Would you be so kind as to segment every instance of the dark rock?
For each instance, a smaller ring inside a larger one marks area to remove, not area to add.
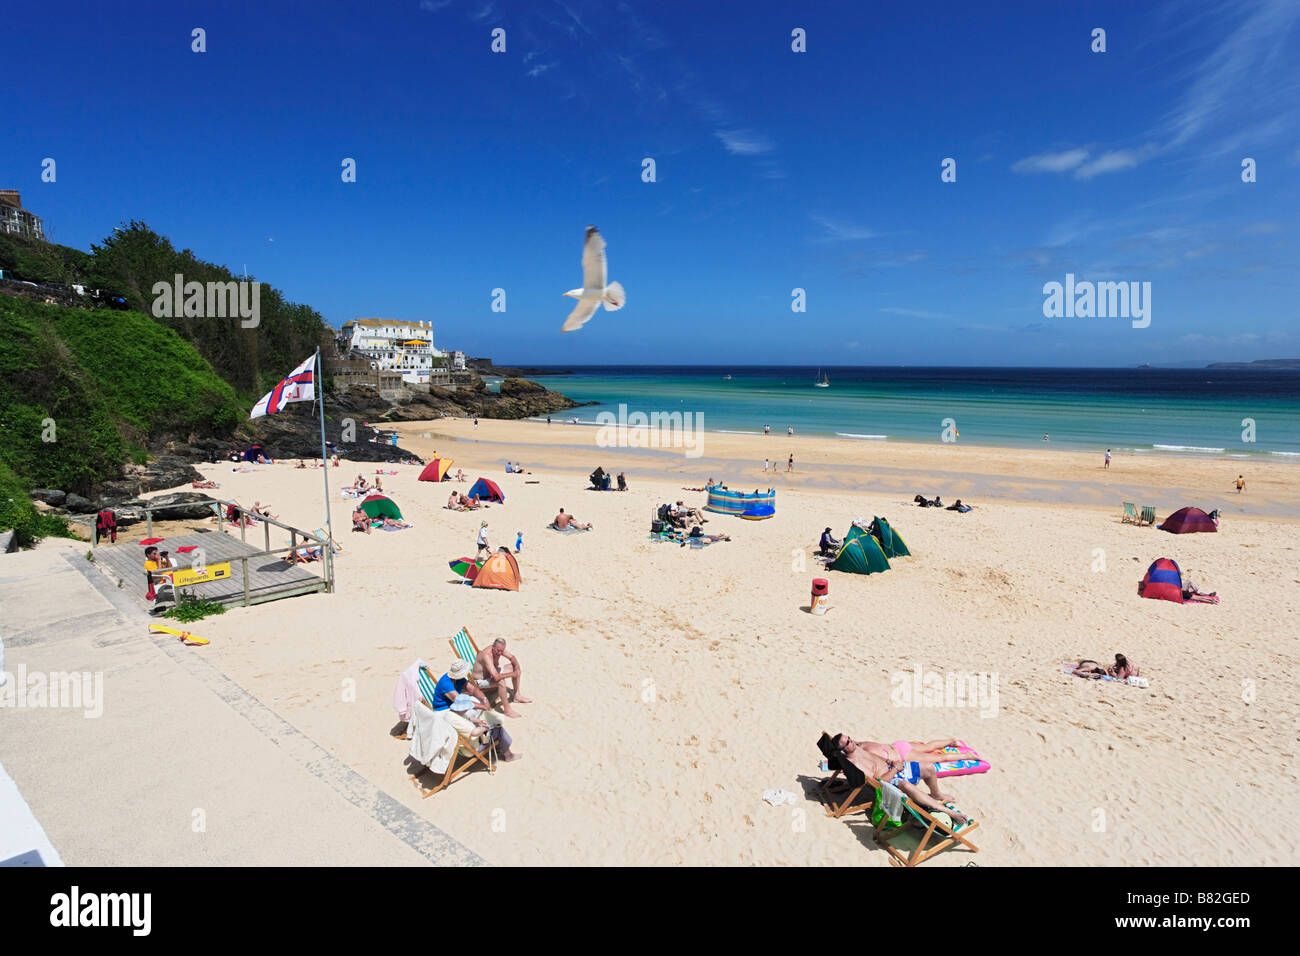
[[[100,510],[95,503],[84,497],[75,493],[67,493],[64,505],[68,511],[79,514],[90,514]]]
[[[215,514],[213,507],[214,500],[208,496],[197,492],[176,492],[157,496],[144,502],[151,508],[154,520],[183,520],[209,517]]]
[[[64,505],[67,497],[66,493],[60,490],[46,489],[32,489],[29,494],[32,499],[37,501],[41,501],[49,505],[57,507]]]
[[[126,478],[102,482],[98,487],[98,496],[101,502],[108,505],[138,496],[141,490],[139,481],[133,478]]]
[[[146,492],[187,485],[194,481],[204,480],[202,474],[184,459],[172,455],[160,457],[149,464],[139,477],[140,491]]]
[[[547,391],[543,386],[536,382],[518,378],[505,378],[501,384],[499,394],[510,397],[525,396],[531,397]]]

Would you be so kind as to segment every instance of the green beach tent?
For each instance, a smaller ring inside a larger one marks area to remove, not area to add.
[[[876,539],[885,555],[890,558],[902,556],[910,556],[910,552],[903,540],[884,518],[874,517],[870,530],[872,536]]]
[[[890,565],[878,542],[868,533],[855,525],[850,528],[840,551],[832,562],[827,565],[828,569],[859,574],[869,574],[888,570]]]
[[[372,494],[362,501],[360,508],[371,518],[387,517],[396,520],[402,520],[402,515],[396,503],[384,495]]]

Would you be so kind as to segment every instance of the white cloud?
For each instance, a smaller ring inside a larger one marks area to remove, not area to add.
[[[540,75],[551,69],[557,65],[554,61],[548,63],[540,64],[527,71],[526,75],[529,77],[535,77]]]
[[[746,129],[722,129],[714,131],[714,135],[721,141],[726,149],[732,154],[750,156],[760,155],[773,151],[775,147],[767,137],[760,133]]]
[[[1089,152],[1085,149],[1073,149],[1055,153],[1043,153],[1021,159],[1011,165],[1011,171],[1018,173],[1067,172],[1080,166],[1088,158]]]
[[[819,238],[824,241],[848,241],[872,239],[879,235],[875,231],[865,226],[829,219],[815,214],[810,217],[826,230],[826,234]]]
[[[1141,151],[1131,150],[1113,150],[1104,153],[1094,159],[1091,159],[1076,169],[1074,175],[1076,179],[1087,180],[1099,175],[1136,167],[1145,157]]]
[[[451,0],[421,0],[419,7],[422,11],[435,12],[450,5]]]
[[[951,318],[950,314],[930,312],[926,311],[895,307],[886,307],[878,310],[887,313],[916,318],[927,319],[942,319]]]

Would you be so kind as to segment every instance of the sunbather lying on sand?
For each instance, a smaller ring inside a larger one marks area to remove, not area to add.
[[[961,826],[969,822],[969,817],[943,802],[952,799],[939,791],[933,765],[924,768],[916,760],[905,763],[891,762],[870,751],[844,733],[834,737],[835,745],[839,748],[841,755],[869,776],[891,784],[899,789],[910,799],[931,812],[944,812],[949,814],[955,824]],[[924,793],[916,784],[923,780],[929,785],[930,793]]]
[[[558,513],[553,520],[552,525],[558,530],[565,530],[571,527],[577,530],[588,530],[592,528],[592,524],[589,522],[584,524],[578,521],[571,515],[566,513],[564,509],[560,508]]]
[[[192,482],[192,487],[196,489],[215,489],[220,487],[219,483],[209,480],[197,481]]]
[[[718,541],[731,541],[729,535],[723,534],[704,534],[702,528],[696,524],[686,537],[690,538],[703,540],[712,543]]]
[[[1108,666],[1101,665],[1096,661],[1088,659],[1081,659],[1070,673],[1074,676],[1090,679],[1101,679],[1107,677],[1117,680],[1126,680],[1131,676],[1141,676],[1139,669],[1122,654],[1116,653],[1115,658],[1115,663]]]
[[[373,522],[373,526],[378,527],[384,530],[398,530],[413,527],[408,523],[387,517],[384,517]]]
[[[299,547],[285,556],[285,561],[292,564],[313,562],[321,560],[323,556],[323,549],[318,546],[316,547]]]

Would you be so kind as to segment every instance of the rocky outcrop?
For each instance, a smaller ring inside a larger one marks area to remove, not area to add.
[[[64,504],[65,509],[76,514],[89,514],[100,510],[97,506],[95,502],[75,493],[69,493],[66,497]]]
[[[67,496],[64,491],[51,489],[32,489],[29,494],[32,499],[55,507],[64,506]]]
[[[144,507],[150,507],[154,520],[189,520],[206,518],[215,515],[213,505],[216,500],[206,495],[196,492],[177,492],[156,496],[150,499],[135,498],[124,501],[114,508],[118,525],[135,523],[145,519]]]

